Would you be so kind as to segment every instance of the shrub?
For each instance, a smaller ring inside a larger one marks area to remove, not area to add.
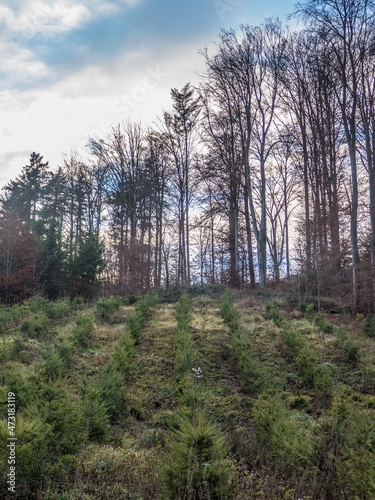
[[[311,435],[309,431],[312,426],[312,417],[311,417],[299,410],[288,410],[279,395],[273,395],[268,393],[264,393],[258,397],[254,405],[252,413],[253,421],[256,433],[258,438],[268,452],[277,462],[281,468],[293,467],[299,470],[304,470],[311,456],[313,443]]]
[[[92,318],[88,316],[81,315],[76,318],[76,323],[72,330],[72,336],[76,344],[80,346],[86,346],[87,341],[93,330],[94,323]]]
[[[72,346],[68,345],[65,343],[60,343],[55,346],[56,351],[62,361],[64,370],[65,368],[70,368],[72,361],[72,353],[73,351]]]
[[[332,406],[331,414],[320,421],[319,427],[316,431],[317,436],[314,455],[314,460],[320,471],[322,484],[325,484],[326,493],[332,498],[342,497],[371,500],[375,493],[375,464],[374,433],[374,423],[373,410],[361,408],[358,403],[353,403],[344,393],[334,399]]]
[[[53,437],[50,444],[59,454],[73,453],[77,451],[85,436],[82,430],[84,423],[85,423],[80,406],[74,400],[69,390],[60,379],[54,383],[49,382],[40,384],[40,388],[38,401],[29,407],[26,412],[28,416],[38,417],[42,420],[46,421],[51,425],[53,432]]]
[[[295,356],[302,348],[307,346],[307,343],[305,339],[301,334],[294,330],[286,327],[282,330],[281,335],[282,339],[285,344]]]
[[[134,313],[129,318],[127,322],[127,327],[136,344],[138,344],[140,340],[142,329],[142,322],[138,314]]]
[[[135,309],[138,313],[139,312],[147,318],[149,314],[150,310],[151,307],[155,307],[157,304],[159,300],[157,294],[153,292],[149,292],[137,302]]]
[[[266,374],[262,364],[253,352],[250,340],[244,333],[234,338],[233,343],[233,353],[237,366],[241,373],[246,387],[250,394],[256,394],[266,389],[268,382]]]
[[[130,333],[134,339],[137,345],[140,341],[142,330],[150,314],[150,309],[156,305],[158,301],[157,295],[153,293],[148,293],[138,302],[135,308],[135,312],[130,316],[127,323],[127,327]]]
[[[124,384],[124,377],[122,373],[116,370],[114,363],[109,362],[101,373],[97,383],[99,397],[103,402],[107,413],[113,421],[116,421],[120,413],[122,406],[122,391]]]
[[[8,325],[12,320],[12,315],[10,307],[4,306],[5,305],[0,305],[0,333],[4,333],[7,331]]]
[[[274,322],[276,326],[280,327],[280,328],[284,326],[285,322],[285,320],[282,314],[275,304],[271,302],[267,302],[266,307],[266,317]]]
[[[179,330],[189,330],[190,326],[189,325],[192,317],[191,314],[191,297],[187,294],[182,294],[176,306],[176,318]]]
[[[306,318],[307,319],[311,321],[313,320],[317,313],[316,309],[314,304],[306,304],[304,308],[305,309],[304,313]],[[303,312],[302,308],[301,306],[301,311]]]
[[[334,329],[333,325],[325,320],[324,316],[320,313],[317,313],[315,317],[315,323],[323,333],[332,334]]]
[[[340,483],[350,489],[355,498],[360,498],[366,500],[372,500],[375,496],[375,458],[374,437],[374,419],[373,412],[369,411],[357,411],[352,419],[349,439],[343,448],[345,459],[338,461],[338,474],[340,478]]]
[[[370,337],[375,337],[375,319],[374,315],[370,314],[368,314],[364,320],[363,325],[363,332]]]
[[[178,348],[176,354],[175,367],[176,371],[179,375],[183,375],[185,373],[191,373],[192,369],[199,363],[197,355],[195,351],[192,346],[188,345],[183,348]]]
[[[96,306],[96,314],[97,318],[103,321],[109,321],[114,312],[119,309],[119,308],[122,303],[121,297],[113,297],[108,299],[104,298],[100,298],[96,303],[95,308]]]
[[[230,476],[230,462],[226,457],[225,442],[220,433],[218,426],[212,422],[203,414],[198,414],[194,422],[186,418],[181,423],[179,429],[173,432],[168,444],[170,452],[167,457],[164,470],[165,476],[165,483],[169,498],[203,498],[220,499],[227,496]]]
[[[301,302],[299,308],[303,315],[307,314],[306,313],[307,307],[310,305],[305,302]]]
[[[290,409],[294,410],[293,409],[305,412],[306,413],[311,413],[312,409],[309,397],[302,395],[300,395],[295,397],[290,401],[289,405]]]
[[[50,319],[54,319],[55,315],[54,314],[54,306],[53,302],[39,295],[35,295],[29,299],[26,303],[30,310],[35,313],[42,312]]]
[[[220,312],[225,322],[229,327],[232,332],[234,332],[238,330],[240,322],[240,317],[238,311],[234,307],[233,297],[231,293],[230,293],[228,289],[222,297],[221,302]]]
[[[41,368],[41,372],[43,376],[53,381],[57,379],[64,367],[63,361],[55,349],[50,348],[42,352],[42,357],[44,361]]]
[[[321,364],[316,367],[315,369],[313,381],[315,389],[320,392],[327,395],[329,394],[333,387],[333,381],[331,375],[331,370],[327,365]]]
[[[308,348],[303,348],[298,354],[295,360],[296,365],[298,372],[307,386],[314,386],[315,367],[316,359]]]
[[[124,376],[124,377],[128,375],[131,369],[132,365],[132,360],[134,352],[134,340],[130,334],[126,329],[123,334],[120,338],[118,344],[115,349],[113,353],[112,358],[113,368]]]
[[[71,309],[70,303],[67,299],[61,300],[54,302],[47,299],[39,295],[33,295],[25,304],[32,312],[37,313],[43,312],[50,320],[60,320],[69,316]]]
[[[26,378],[21,372],[16,370],[12,370],[12,372],[8,374],[4,377],[4,384],[7,388],[7,392],[12,392],[16,394],[17,400],[17,408],[20,409],[25,407],[32,401],[35,396],[36,392],[36,386],[35,382],[30,378]]]
[[[53,433],[52,426],[44,421],[37,417],[29,417],[18,414],[17,423],[17,438],[16,459],[17,475],[16,498],[28,499],[35,498],[34,494],[40,486],[40,482],[46,471],[46,465],[53,456],[53,451],[51,448],[50,443]],[[0,482],[0,496],[4,498],[9,498],[7,479],[6,473],[9,473],[9,467],[2,467],[1,464],[8,464],[9,452],[7,446],[0,446],[0,469],[1,473]],[[0,438],[3,443],[7,442],[8,432],[6,420],[0,420]]]
[[[75,297],[71,302],[70,306],[72,311],[83,310],[85,307],[85,302],[83,298],[84,297]]]
[[[347,358],[347,360],[353,363],[355,363],[359,361],[360,355],[360,346],[355,342],[351,340],[347,340],[344,344],[344,350],[346,354]]]
[[[26,320],[20,325],[20,331],[26,336],[32,338],[39,338],[43,336],[48,330],[49,323],[47,315],[43,312],[37,312],[32,319]]]
[[[309,321],[302,319],[298,320],[294,320],[290,322],[290,325],[292,329],[299,333],[300,333],[305,336],[310,335],[312,335],[318,332],[318,330],[316,326]]]
[[[109,417],[105,406],[105,402],[103,402],[97,390],[93,390],[85,395],[82,402],[83,418],[88,439],[101,441],[107,433],[109,425]]]
[[[69,300],[65,299],[66,300],[60,300],[54,303],[53,304],[53,319],[57,320],[61,320],[69,317],[70,314],[72,309]]]
[[[0,362],[4,363],[6,361],[13,357],[13,352],[14,342],[12,346],[11,342],[2,342],[0,345]]]

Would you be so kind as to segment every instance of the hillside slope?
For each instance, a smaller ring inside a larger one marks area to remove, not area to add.
[[[17,437],[16,458],[16,494],[7,491],[8,449],[1,450],[2,498],[73,499],[306,499],[371,499],[375,497],[375,347],[372,339],[340,318],[335,326],[310,306],[303,313],[291,309],[280,297],[272,303],[250,294],[226,292],[222,297],[201,296],[193,298],[183,294],[178,303],[160,304],[152,294],[135,305],[125,305],[121,299],[102,299],[92,308],[63,301],[54,304],[36,297],[21,307],[1,310],[4,325],[0,345],[1,366],[0,377],[2,401],[7,402],[9,391],[15,394],[17,420],[14,431]],[[1,436],[6,440],[9,436],[6,404],[2,408]]]

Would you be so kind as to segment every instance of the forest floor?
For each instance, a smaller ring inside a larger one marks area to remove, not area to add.
[[[79,303],[75,309],[67,300],[53,303],[38,298],[18,307],[0,309],[2,329],[0,344],[1,436],[6,440],[10,433],[7,421],[8,392],[14,393],[16,403],[16,494],[7,491],[6,480],[0,492],[0,498],[16,498],[69,500],[124,499],[296,499],[375,499],[375,339],[362,331],[362,318],[352,319],[340,314],[319,314],[310,306],[302,312],[290,306],[287,300],[279,295],[270,302],[248,292],[227,293],[223,296],[201,295],[182,302],[153,304],[142,327],[140,337],[130,341],[125,333],[138,306],[121,304],[117,299],[103,299],[107,312],[100,315],[99,306],[87,307]],[[9,473],[8,450],[2,449],[0,471],[3,479]]]

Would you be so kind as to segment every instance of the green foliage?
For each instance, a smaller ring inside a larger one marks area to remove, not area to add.
[[[191,314],[191,297],[186,294],[182,294],[176,306],[176,318],[179,331],[188,331],[190,327],[190,322],[192,317]]]
[[[303,315],[305,316],[306,314],[307,306],[308,308],[309,304],[305,302],[301,302],[299,308]]]
[[[246,334],[242,333],[234,337],[232,345],[233,345],[233,355],[237,366],[242,375],[245,386],[249,392],[249,393],[254,395],[266,389],[269,383],[263,366],[258,357],[254,354],[250,339]]]
[[[90,316],[86,316],[82,314],[77,317],[74,326],[72,330],[72,337],[74,342],[79,346],[86,346],[89,338],[93,330],[94,325],[93,320]]]
[[[274,395],[267,393],[263,393],[258,398],[253,406],[252,417],[257,436],[263,446],[265,446],[270,456],[278,463],[281,468],[293,468],[301,471],[305,469],[313,450],[313,443],[312,436],[310,431],[312,427],[312,417],[304,413],[300,410],[291,410],[287,409],[284,402],[279,395]]]
[[[13,358],[18,356],[21,351],[25,348],[26,344],[25,340],[21,338],[18,337],[13,339],[13,345],[11,351],[11,357]]]
[[[134,352],[134,339],[126,329],[118,343],[118,344],[114,350],[112,357],[112,364],[113,368],[117,371],[124,377],[128,375],[131,369],[132,365],[132,360]]]
[[[131,335],[137,344],[140,342],[141,335],[144,322],[144,317],[136,312],[130,316],[127,322],[127,327]]]
[[[49,461],[53,455],[50,445],[53,434],[52,425],[44,421],[37,417],[31,417],[19,415],[17,419],[16,477],[16,484],[17,498],[28,500],[28,499],[35,498],[33,492],[37,490],[40,486]],[[0,496],[4,498],[9,498],[7,487],[7,478],[6,474],[9,473],[8,459],[9,457],[9,450],[4,446],[0,446]],[[4,420],[0,420],[0,439],[3,443],[7,442],[8,435],[7,422]]]
[[[351,340],[347,340],[344,344],[344,350],[346,354],[347,358],[349,362],[356,363],[359,361],[360,357],[360,346],[355,342]]]
[[[289,404],[289,408],[293,410],[293,409],[302,411],[309,414],[312,410],[312,408],[309,397],[303,395],[299,395],[297,396],[292,398]]]
[[[158,296],[154,293],[150,292],[141,299],[137,304],[135,308],[135,312],[130,316],[127,323],[127,327],[130,333],[134,339],[137,345],[140,341],[142,330],[150,314],[151,308],[157,304],[158,300]]]
[[[99,277],[105,267],[105,262],[103,257],[104,251],[104,244],[100,242],[97,234],[93,232],[89,232],[80,238],[79,245],[79,252],[70,265],[69,271],[71,284],[71,294],[83,296],[88,300],[92,300],[99,288],[100,282]]]
[[[306,340],[302,334],[292,329],[288,326],[285,326],[281,333],[281,336],[283,341],[293,354],[297,354],[301,349],[307,346]]]
[[[311,321],[314,319],[317,313],[316,309],[314,304],[305,304],[305,308],[304,306],[305,311],[304,312],[302,308],[301,306],[301,311],[305,313],[304,314],[306,318],[307,319]]]
[[[324,364],[319,364],[321,365],[316,366],[314,372],[313,378],[313,382],[315,389],[323,395],[329,395],[334,386],[333,381],[331,375],[330,367]]]
[[[284,326],[285,320],[282,314],[279,309],[275,306],[275,304],[271,302],[267,302],[266,307],[266,315],[268,319],[272,320],[275,324],[277,326],[281,328]]]
[[[53,381],[57,379],[63,369],[64,365],[63,361],[56,350],[52,348],[50,348],[42,352],[42,357],[44,361],[41,368],[41,374],[48,379]]]
[[[70,306],[72,311],[76,311],[85,309],[85,302],[83,298],[84,297],[76,297],[71,301]]]
[[[146,318],[145,319],[146,321],[150,313],[150,309],[158,304],[159,300],[158,295],[154,292],[151,291],[146,294],[142,299],[138,301],[135,307],[135,311]]]
[[[62,362],[63,369],[69,368],[72,364],[72,360],[73,346],[69,345],[65,343],[60,343],[55,346],[56,351]]]
[[[86,434],[88,439],[91,440],[101,441],[107,434],[109,426],[109,416],[106,408],[106,404],[102,399],[98,391],[94,389],[85,395],[82,402],[83,418]]]
[[[309,304],[304,306],[304,315],[306,319],[315,323],[315,324],[323,333],[332,334],[334,330],[334,326],[330,323],[326,321],[322,313],[316,311],[314,304]]]
[[[375,337],[375,316],[372,314],[368,314],[364,320],[363,325],[363,331],[367,336],[371,337]]]
[[[8,324],[13,320],[10,306],[0,305],[0,333],[5,333],[7,330]]]
[[[36,394],[36,381],[31,378],[33,377],[26,377],[21,373],[17,370],[13,370],[4,377],[4,384],[7,388],[7,392],[12,392],[17,395],[17,408],[20,410],[25,407],[32,401]]]
[[[310,351],[308,348],[303,348],[298,354],[295,359],[295,362],[298,372],[303,379],[306,386],[310,387],[314,385],[315,367],[316,359],[314,355]]]
[[[298,328],[298,325],[289,324],[285,322],[284,327],[281,333],[282,340],[292,353],[298,373],[301,377],[306,387],[314,387],[321,395],[325,395],[333,388],[333,382],[328,367],[325,365],[316,366],[317,359],[310,349],[307,340]]]
[[[198,365],[199,361],[196,353],[193,347],[187,344],[184,348],[177,348],[176,353],[176,358],[175,363],[176,371],[180,376],[186,373],[190,373],[194,367]]]
[[[139,364],[134,363],[135,343],[140,339],[154,299],[146,296],[136,303],[135,309],[116,344],[119,328],[104,324],[96,306],[90,307],[80,300],[51,302],[39,296],[20,307],[0,307],[8,326],[0,341],[0,396],[5,403],[8,391],[16,393],[17,419],[21,422],[17,460],[19,498],[32,499],[41,495],[51,499],[96,497],[105,498],[281,498],[355,498],[369,500],[374,498],[374,399],[375,375],[370,340],[335,326],[335,339],[317,336],[316,318],[322,317],[314,311],[311,320],[287,319],[275,304],[268,308],[269,315],[279,326],[263,319],[261,299],[245,293],[235,309],[232,294],[224,298],[224,314],[229,320],[231,334],[217,315],[217,300],[202,296],[195,299],[184,293],[176,307],[177,329],[170,306],[161,310],[138,353],[142,356]],[[6,478],[5,456],[0,450],[0,478]],[[90,342],[94,315],[103,322]],[[33,326],[42,318],[46,327],[37,335]],[[203,368],[203,378],[195,378],[191,368]],[[283,297],[267,294],[278,304],[283,304]],[[344,354],[356,369],[342,363]],[[6,437],[6,428],[0,424],[0,438]],[[6,408],[3,404],[1,416],[5,423]],[[112,324],[116,309],[107,317]],[[6,497],[6,491],[0,485],[0,496]],[[288,350],[280,349],[280,337]],[[71,314],[82,307],[84,312]],[[127,380],[133,367],[134,376]],[[105,442],[91,445],[89,441]]]
[[[26,414],[33,418],[37,416],[51,425],[53,432],[53,438],[50,444],[52,449],[58,442],[58,450],[60,454],[72,453],[77,451],[85,436],[82,431],[83,421],[82,411],[70,391],[70,389],[63,380],[60,379],[52,384],[50,379],[47,383],[41,383],[38,400],[26,409]]]
[[[43,311],[38,311],[32,319],[25,320],[20,326],[20,330],[22,334],[30,338],[38,338],[36,339],[42,338],[47,331],[49,326],[49,322],[47,314]]]
[[[96,317],[101,320],[108,322],[111,318],[114,312],[119,309],[119,308],[122,303],[121,297],[112,297],[108,299],[104,298],[98,299],[95,305],[96,309]]]
[[[203,498],[220,499],[227,495],[230,476],[230,463],[226,458],[225,442],[217,425],[212,422],[203,414],[199,413],[194,422],[187,418],[183,419],[178,430],[173,431],[168,446],[170,451],[165,464],[165,483],[169,498]]]
[[[238,331],[239,325],[239,314],[234,307],[233,296],[228,289],[223,295],[221,299],[221,303],[220,312],[225,322],[229,327],[232,332]]]
[[[60,306],[56,308],[53,302],[39,295],[35,295],[29,299],[25,304],[32,312],[37,313],[41,312],[45,314],[49,320],[54,320],[57,316],[57,312],[60,308]],[[66,311],[61,317],[61,312],[59,319],[65,315],[68,315],[70,310],[69,305]],[[65,302],[62,303],[66,304]]]
[[[116,370],[115,362],[113,361],[108,363],[100,375],[97,384],[99,397],[104,404],[107,413],[113,421],[116,421],[120,414],[122,406],[122,392],[124,384],[124,376],[123,371]]]
[[[68,299],[59,300],[54,302],[43,297],[39,295],[34,295],[24,304],[28,309],[34,313],[44,313],[49,320],[60,321],[64,319],[69,317],[72,309],[70,303]]]
[[[314,462],[318,467],[323,478],[322,482],[329,480],[328,493],[332,495],[332,485],[337,484],[340,488],[340,492],[345,492],[345,498],[358,498],[366,500],[371,500],[375,494],[375,449],[374,445],[375,433],[373,410],[361,407],[359,403],[355,402],[344,393],[335,397],[330,414],[321,420],[316,430],[316,440],[314,454]]]
[[[180,298],[182,294],[187,294],[193,297],[198,297],[207,296],[216,299],[222,295],[225,292],[226,288],[224,285],[219,284],[215,285],[203,285],[205,286],[194,285],[186,287],[181,287],[175,285],[163,290],[158,290],[158,296],[161,303],[172,303],[177,302]]]
[[[2,341],[0,345],[0,362],[3,363],[8,360],[12,357],[12,346],[11,342],[7,341],[9,342]]]
[[[375,430],[373,413],[367,412],[362,412],[361,416],[352,423],[351,441],[344,447],[345,459],[338,463],[338,474],[345,486],[349,487],[356,496],[358,498],[369,500],[373,499],[375,495],[375,454],[374,450]]]
[[[56,320],[60,321],[69,317],[73,309],[68,299],[63,299],[65,300],[59,300],[53,303],[53,319]]]
[[[315,323],[323,333],[332,334],[334,330],[334,328],[332,324],[326,321],[324,317],[321,313],[317,313],[315,317]]]
[[[192,318],[191,311],[191,299],[190,295],[182,294],[176,306],[177,332],[175,338],[176,353],[175,358],[175,367],[176,371],[180,377],[187,373],[191,373],[192,369],[199,363],[198,357],[194,348],[193,347],[193,341],[190,332],[190,323]]]

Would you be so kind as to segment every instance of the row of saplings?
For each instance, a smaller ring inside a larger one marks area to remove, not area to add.
[[[43,349],[41,359],[36,362],[30,374],[19,377],[9,376],[5,382],[5,393],[11,391],[17,395],[17,489],[12,498],[32,499],[38,496],[38,492],[48,492],[50,482],[57,482],[60,473],[65,478],[68,471],[72,471],[77,453],[85,442],[103,439],[108,432],[110,424],[118,420],[122,407],[122,393],[125,380],[131,368],[135,344],[139,342],[141,331],[150,313],[150,309],[157,303],[157,296],[149,293],[137,303],[113,352],[109,361],[94,379],[83,376],[76,395],[73,394],[69,375],[74,351],[87,348],[94,326],[93,311],[83,311],[79,313],[67,338]],[[122,303],[121,298],[99,300],[95,312],[97,320],[108,320],[110,316]],[[3,446],[0,451],[0,471],[1,477],[0,496],[6,497],[7,450]],[[0,436],[4,443],[8,435],[6,419],[2,419],[0,429]],[[41,301],[43,307],[50,307],[46,302]]]
[[[205,382],[205,375],[200,368],[200,357],[194,346],[194,341],[191,331],[191,300],[189,295],[183,294],[177,304],[176,309],[177,328],[175,338],[175,367],[177,379],[178,409],[170,426],[171,433],[168,444],[168,451],[165,462],[164,470],[166,493],[167,497],[174,500],[211,499],[217,499],[228,498],[230,491],[231,462],[227,459],[228,453],[225,439],[218,426],[208,415],[207,401],[210,401],[209,388]]]
[[[375,499],[375,397],[359,395],[346,385],[335,386],[328,370],[324,364],[319,364],[312,353],[304,336],[293,329],[293,322],[287,320],[273,304],[267,304],[267,316],[279,327],[281,339],[289,351],[296,370],[300,378],[302,391],[311,391],[318,401],[329,394],[331,403],[327,410],[322,410],[318,419],[312,416],[308,397],[302,396],[293,398],[293,407],[291,407],[287,392],[283,393],[274,387],[270,378],[266,376],[254,353],[247,334],[247,346],[243,339],[245,335],[240,316],[233,303],[233,298],[228,291],[222,298],[221,315],[232,331],[232,341],[239,369],[252,383],[252,392],[255,398],[251,414],[259,445],[266,450],[265,465],[269,468],[272,463],[277,471],[284,471],[284,477],[298,477],[300,495],[306,495],[310,498],[328,499],[349,498],[367,500]],[[310,306],[307,316],[322,328],[333,334],[333,328],[320,314],[313,313]],[[345,337],[346,347],[350,361],[350,342]],[[246,346],[242,351],[236,350],[236,345]]]

